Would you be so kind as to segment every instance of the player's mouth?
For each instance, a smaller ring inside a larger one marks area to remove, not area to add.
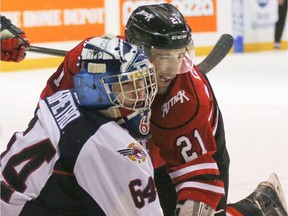
[[[174,80],[175,75],[171,76],[173,75],[169,76],[165,75],[160,75],[159,78],[162,82],[167,83],[171,81],[173,78]]]

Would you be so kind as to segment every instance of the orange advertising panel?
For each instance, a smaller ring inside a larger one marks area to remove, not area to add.
[[[124,34],[125,26],[130,15],[133,10],[142,5],[148,4],[159,3],[170,3],[177,7],[180,11],[185,17],[187,21],[189,26],[191,27],[193,32],[217,32],[217,1],[215,0],[168,0],[164,1],[156,0],[153,1],[149,0],[120,0],[120,24],[121,34]]]
[[[12,23],[24,30],[28,36],[32,43],[39,42],[66,41],[73,40],[80,40],[93,35],[100,35],[104,34],[105,28],[104,0],[81,1],[77,0],[59,0],[55,1],[23,0],[1,0],[1,14],[12,20]]]

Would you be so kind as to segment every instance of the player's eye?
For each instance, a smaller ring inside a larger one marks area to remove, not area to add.
[[[160,54],[159,59],[170,59],[171,57],[171,55],[161,55]]]
[[[181,53],[183,54],[179,54],[178,59],[183,59],[185,55],[185,53]]]

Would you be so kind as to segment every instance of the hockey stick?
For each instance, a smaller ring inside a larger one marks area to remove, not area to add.
[[[233,37],[229,34],[223,34],[218,40],[217,42],[211,51],[203,61],[198,64],[197,63],[197,67],[201,73],[206,74],[221,62],[226,55],[228,54],[231,49],[233,45],[234,41]],[[29,46],[28,51],[36,52],[41,53],[52,55],[61,56],[65,56],[65,55],[68,51],[56,49],[42,47],[36,46]]]
[[[206,74],[223,60],[224,57],[228,54],[234,43],[234,38],[229,34],[223,34],[218,40],[217,42],[211,51],[205,59],[197,65],[197,67],[202,74]]]
[[[52,55],[61,56],[65,56],[68,51],[56,49],[50,48],[41,47],[37,46],[29,46],[28,49],[28,51],[36,52],[38,53],[42,53]]]
[[[230,50],[233,45],[234,41],[233,37],[231,35],[227,34],[223,34],[219,39],[216,44],[208,55],[201,63],[197,64],[197,66],[201,73],[205,74],[207,73],[212,69],[219,63],[220,63]],[[67,53],[67,51],[48,48],[32,46],[29,46],[29,45],[20,35],[25,33],[23,31],[12,24],[10,20],[6,19],[3,19],[3,22],[1,19],[1,38],[3,32],[8,30],[8,34],[11,34],[19,38],[22,42],[28,49],[28,51],[32,51],[35,52],[48,54],[52,55],[63,56]]]
[[[226,55],[228,54],[232,47],[234,43],[234,41],[233,37],[229,34],[223,34],[218,40],[217,42],[211,51],[205,59],[197,65],[197,67],[201,73],[206,74],[221,62]],[[59,56],[65,56],[65,55],[68,51],[56,49],[42,47],[36,46],[30,46],[28,50],[29,51]]]
[[[17,37],[20,41],[19,43],[24,45],[28,51],[30,51],[47,54],[52,55],[61,56],[65,56],[67,52],[67,51],[50,48],[41,47],[35,46],[29,46],[31,45],[20,36],[25,33],[20,29],[11,23],[11,21],[7,19],[3,19],[3,22],[1,19],[1,31],[0,36],[1,34],[1,39],[4,39],[8,38]]]

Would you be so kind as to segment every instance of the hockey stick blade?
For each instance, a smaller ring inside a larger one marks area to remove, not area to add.
[[[37,46],[29,46],[28,51],[40,53],[52,55],[57,56],[65,56],[68,51],[56,49],[50,48],[41,47]]]
[[[197,67],[202,74],[206,74],[222,61],[224,57],[228,54],[234,43],[234,38],[229,34],[223,34],[218,40],[217,42],[211,51],[205,59],[197,65]]]

